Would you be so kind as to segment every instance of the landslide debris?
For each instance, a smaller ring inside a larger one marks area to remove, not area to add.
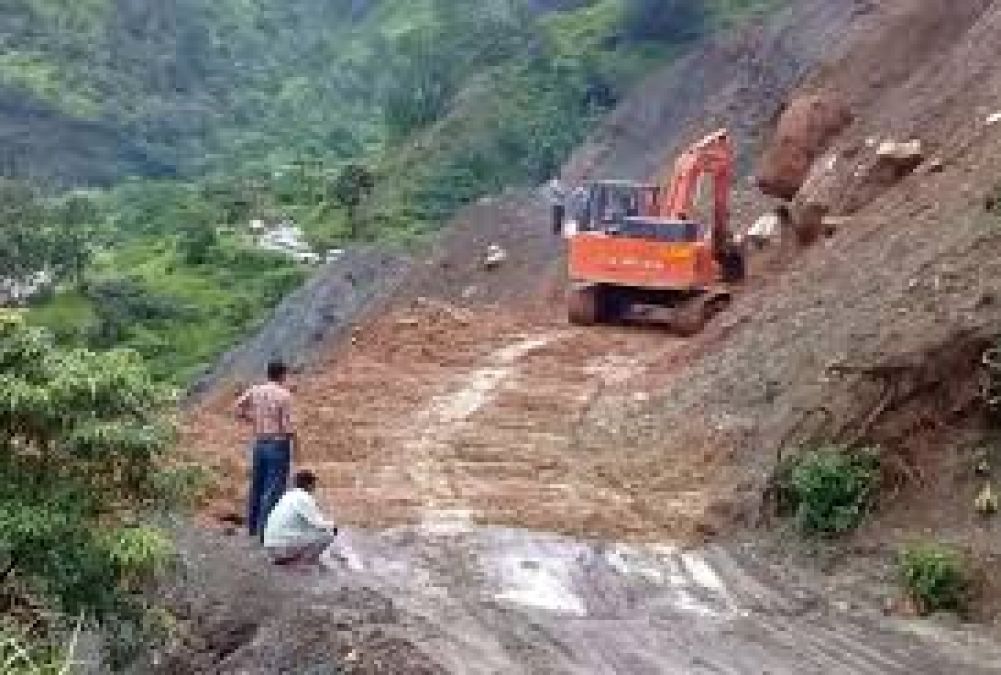
[[[852,123],[853,115],[843,101],[833,92],[798,95],[789,104],[780,117],[775,134],[759,163],[757,171],[757,185],[766,195],[786,200],[793,200],[806,180],[815,162],[838,134]]]

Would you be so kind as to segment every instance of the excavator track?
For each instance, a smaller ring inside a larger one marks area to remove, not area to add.
[[[702,332],[711,320],[730,305],[731,297],[729,293],[717,292],[707,292],[684,302],[675,308],[669,325],[672,331],[682,337],[691,337]]]
[[[568,310],[568,318],[571,324],[582,326],[590,326],[603,322],[604,316],[602,309],[602,293],[599,286],[576,286],[569,289],[567,302]]]

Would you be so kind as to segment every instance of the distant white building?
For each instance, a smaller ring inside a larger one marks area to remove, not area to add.
[[[9,278],[0,278],[0,306],[4,307],[19,306],[24,304],[40,293],[50,288],[54,281],[52,273],[47,270],[41,270],[21,279]]]
[[[302,230],[291,221],[285,221],[269,227],[259,220],[250,222],[251,233],[255,235],[256,245],[261,249],[285,255],[290,258],[304,264],[316,265],[322,262],[321,256],[314,251],[306,239]]]

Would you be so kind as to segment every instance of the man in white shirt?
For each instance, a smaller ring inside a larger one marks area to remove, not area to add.
[[[317,483],[317,477],[311,471],[298,471],[293,480],[294,488],[283,495],[269,516],[264,531],[264,546],[276,565],[304,564],[319,565],[321,556],[334,541],[337,534],[337,527],[322,515],[313,496]]]

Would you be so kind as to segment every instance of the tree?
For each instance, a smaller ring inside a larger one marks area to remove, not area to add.
[[[132,514],[140,513],[154,493],[157,468],[171,446],[172,433],[162,412],[169,399],[155,384],[135,354],[119,351],[101,353],[58,348],[49,332],[27,326],[18,314],[0,314],[0,569],[0,614],[11,617],[33,612],[40,599],[57,610],[88,617],[123,616],[141,606],[140,585],[162,564],[169,549],[166,539],[156,531],[136,525]]]
[[[97,321],[90,336],[90,345],[107,349],[128,340],[137,329],[158,328],[172,322],[197,320],[197,312],[181,304],[175,298],[153,291],[138,279],[123,278],[105,280],[92,284],[88,291],[88,297],[92,301]]]
[[[0,180],[0,279],[5,278],[21,279],[28,275],[41,270],[50,260],[51,242],[46,229],[47,213],[41,201],[33,189],[25,183],[16,181]]]
[[[92,256],[100,216],[96,203],[90,197],[78,194],[71,196],[56,208],[53,220],[55,225],[52,244],[52,263],[62,273],[72,277],[77,286],[83,286],[86,268]]]
[[[636,40],[654,40],[677,43],[692,40],[703,34],[707,28],[708,12],[702,0],[627,0],[624,13],[624,26],[627,37]]]
[[[216,223],[219,217],[214,207],[206,202],[194,198],[189,201],[180,204],[174,215],[178,235],[178,250],[185,263],[192,265],[202,265],[211,261],[214,253],[217,249],[219,241],[216,229]]]
[[[438,35],[429,29],[421,28],[410,31],[398,38],[392,48],[392,53],[396,54],[398,61],[384,81],[382,88],[382,108],[387,131],[392,139],[402,139],[412,132],[436,121],[443,115],[458,86],[457,68],[458,60],[443,50],[438,42]]]
[[[375,184],[375,177],[368,168],[358,164],[352,163],[347,165],[338,173],[331,186],[331,197],[346,211],[352,239],[358,239],[360,230],[357,213],[358,209],[374,190]]]

